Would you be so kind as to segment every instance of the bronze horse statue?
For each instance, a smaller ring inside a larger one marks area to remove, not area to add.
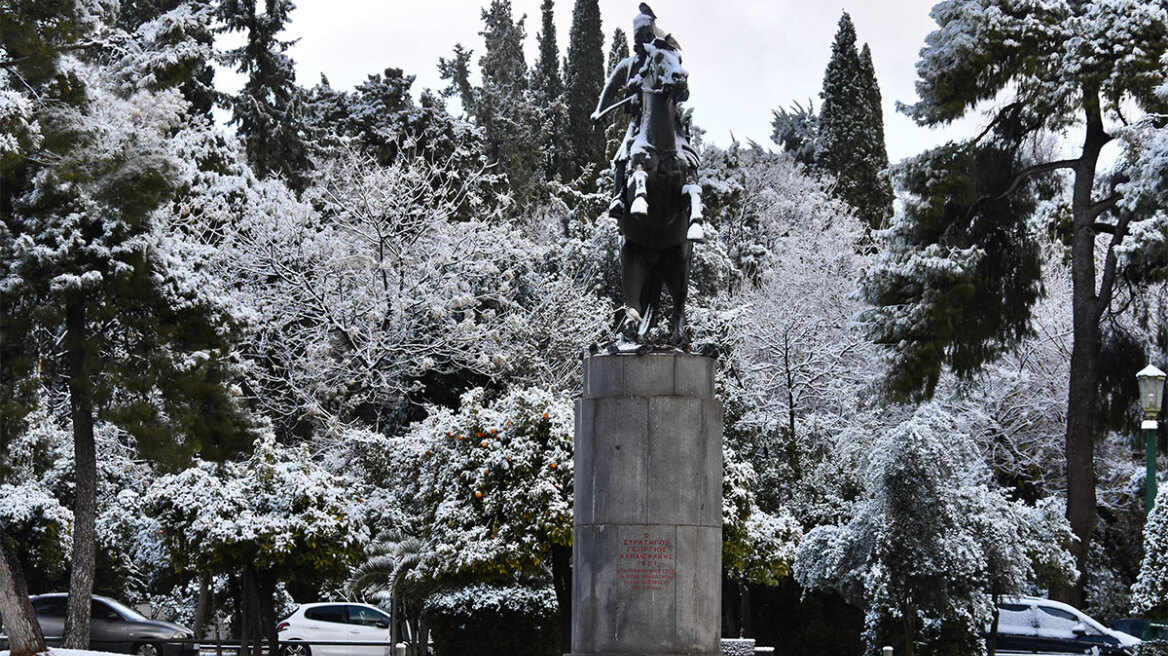
[[[614,162],[618,184],[621,202],[614,201],[615,213],[621,233],[622,286],[626,302],[621,338],[643,344],[662,307],[662,291],[667,289],[672,300],[671,344],[681,346],[686,342],[684,317],[693,242],[702,240],[700,188],[697,183],[698,155],[688,142],[680,120],[678,104],[688,98],[688,74],[681,65],[680,53],[663,39],[656,39],[639,45],[643,52],[627,61],[631,88],[639,92],[639,97],[629,96],[634,111],[634,122]]]

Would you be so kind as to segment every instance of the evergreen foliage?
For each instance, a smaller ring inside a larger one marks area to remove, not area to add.
[[[849,15],[843,12],[832,48],[832,56],[825,71],[816,142],[815,166],[818,171],[835,176],[837,195],[856,207],[862,220],[872,229],[882,228],[892,213],[892,193],[890,183],[879,175],[888,165],[883,132],[883,123],[880,94],[867,44],[862,53],[857,52],[855,30]]]
[[[545,156],[537,145],[543,143],[540,134],[542,128],[541,109],[534,103],[528,89],[529,77],[522,47],[525,38],[524,17],[514,21],[510,0],[493,0],[489,7],[482,10],[484,53],[479,59],[481,82],[477,88],[470,83],[470,59],[473,52],[456,45],[453,59],[440,59],[439,69],[443,79],[451,80],[445,95],[457,94],[468,117],[483,130],[487,157],[506,176],[516,201],[522,206],[538,193],[537,175]]]
[[[259,12],[256,0],[224,0],[220,7],[220,15],[227,31],[245,32],[246,44],[225,54],[226,61],[235,65],[238,72],[249,76],[243,88],[232,101],[232,124],[236,125],[239,135],[243,138],[249,162],[260,179],[279,175],[295,190],[302,191],[307,184],[309,161],[302,125],[303,103],[302,92],[295,82],[294,62],[284,53],[292,43],[278,39],[295,6],[291,0],[265,0],[264,13]]]
[[[567,111],[567,144],[566,155],[568,162],[565,178],[569,180],[577,177],[590,166],[600,169],[606,167],[605,134],[594,127],[590,118],[605,82],[605,63],[604,42],[598,0],[575,0],[565,76]],[[589,181],[588,188],[593,187]]]
[[[116,25],[135,37],[125,43],[133,49],[137,45],[153,55],[141,58],[142,52],[133,53],[136,57],[126,57],[139,64],[121,73],[127,83],[155,90],[171,87],[178,88],[190,106],[190,110],[208,118],[221,95],[214,88],[214,69],[213,58],[215,9],[212,4],[195,0],[129,0],[120,3]]]
[[[1142,167],[1156,156],[1164,127],[1156,117],[1118,132],[1132,136],[1115,185],[1106,185],[1099,170],[1101,149],[1115,137],[1105,126],[1105,118],[1122,125],[1126,102],[1153,114],[1164,111],[1168,99],[1163,58],[1168,56],[1168,16],[1160,6],[1137,2],[1051,2],[1020,12],[1011,1],[966,2],[940,2],[932,12],[940,28],[929,36],[918,63],[918,104],[903,109],[922,125],[942,125],[975,110],[979,102],[1005,94],[992,114],[991,128],[967,143],[942,146],[903,167],[904,185],[916,198],[907,203],[903,226],[894,226],[893,255],[902,265],[880,262],[863,285],[878,307],[870,316],[872,333],[889,346],[898,362],[893,394],[929,394],[937,376],[937,360],[967,374],[1014,343],[1028,330],[1026,317],[1039,292],[1036,239],[1048,233],[1060,239],[1071,262],[1073,347],[1069,375],[1065,449],[1069,515],[1077,540],[1072,546],[1082,578],[1073,589],[1058,591],[1061,598],[1082,605],[1087,573],[1087,555],[1098,517],[1094,460],[1101,377],[1102,325],[1130,262],[1146,270],[1164,254],[1155,245],[1163,242],[1164,214],[1148,205],[1150,181],[1163,175]],[[1037,212],[1031,178],[1057,171],[1069,172],[1069,212]],[[1033,149],[1044,135],[1065,133],[1069,128],[1082,131],[1078,156],[1059,160]],[[896,293],[877,273],[896,268],[910,273]],[[992,299],[1012,291],[1022,293],[1001,303]],[[981,306],[970,316],[958,303]],[[954,330],[959,319],[974,329]]]
[[[542,25],[536,39],[539,45],[539,57],[533,70],[531,83],[532,101],[543,114],[543,130],[544,174],[545,180],[552,181],[563,172],[565,161],[562,155],[567,121],[564,97],[564,84],[560,68],[560,58],[554,22],[554,0],[544,0],[541,6]]]
[[[784,109],[772,110],[772,141],[780,146],[782,150],[792,155],[795,160],[810,170],[814,170],[817,147],[819,118],[814,111],[813,103],[809,100],[806,109],[796,101],[790,110]]]
[[[1145,617],[1162,618],[1168,610],[1168,486],[1162,486],[1158,491],[1155,504],[1148,516],[1144,530],[1144,555],[1138,578],[1132,589],[1132,612]]]

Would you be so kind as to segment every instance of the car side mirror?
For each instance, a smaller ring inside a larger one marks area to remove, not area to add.
[[[1087,627],[1082,623],[1078,623],[1072,626],[1071,630],[1075,635],[1080,636],[1084,635],[1088,633]]]
[[[380,629],[388,629],[390,625],[389,626],[389,622],[383,621],[384,620],[375,622],[375,626]]]

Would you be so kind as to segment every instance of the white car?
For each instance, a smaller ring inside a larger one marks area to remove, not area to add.
[[[1062,653],[1092,653],[1104,656],[1125,656],[1132,653],[1142,641],[1120,631],[1107,628],[1072,606],[1052,600],[1029,596],[1003,598],[998,606],[1000,612],[997,641],[997,652]]]
[[[346,602],[305,603],[277,626],[278,638],[283,644],[282,651],[283,656],[383,656],[392,655],[390,630],[392,619],[388,612],[371,605]],[[325,643],[368,643],[364,644],[329,644]]]

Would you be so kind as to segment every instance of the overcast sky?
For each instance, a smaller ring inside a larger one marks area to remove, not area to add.
[[[848,11],[856,28],[858,45],[869,43],[883,96],[886,139],[890,160],[894,162],[953,137],[969,136],[976,122],[939,132],[920,128],[895,110],[895,102],[915,103],[915,64],[926,35],[937,27],[928,14],[935,0],[844,0],[840,2],[797,0],[651,0],[659,25],[675,36],[683,48],[684,64],[690,73],[691,99],[695,123],[708,131],[705,139],[726,147],[732,135],[743,141],[750,139],[771,147],[771,110],[812,100],[818,109],[823,75],[842,11]],[[481,11],[491,0],[298,0],[287,35],[299,40],[289,53],[296,60],[299,83],[314,86],[323,72],[335,88],[349,89],[371,74],[393,66],[417,77],[414,90],[445,87],[437,72],[438,58],[449,57],[456,42],[475,51],[474,62],[481,53]],[[620,27],[629,35],[639,2],[628,0],[599,0],[606,55],[614,28]],[[511,0],[515,19],[526,14],[526,53],[529,66],[535,61],[537,32],[541,30],[540,0]],[[557,45],[566,56],[574,0],[556,0]]]

